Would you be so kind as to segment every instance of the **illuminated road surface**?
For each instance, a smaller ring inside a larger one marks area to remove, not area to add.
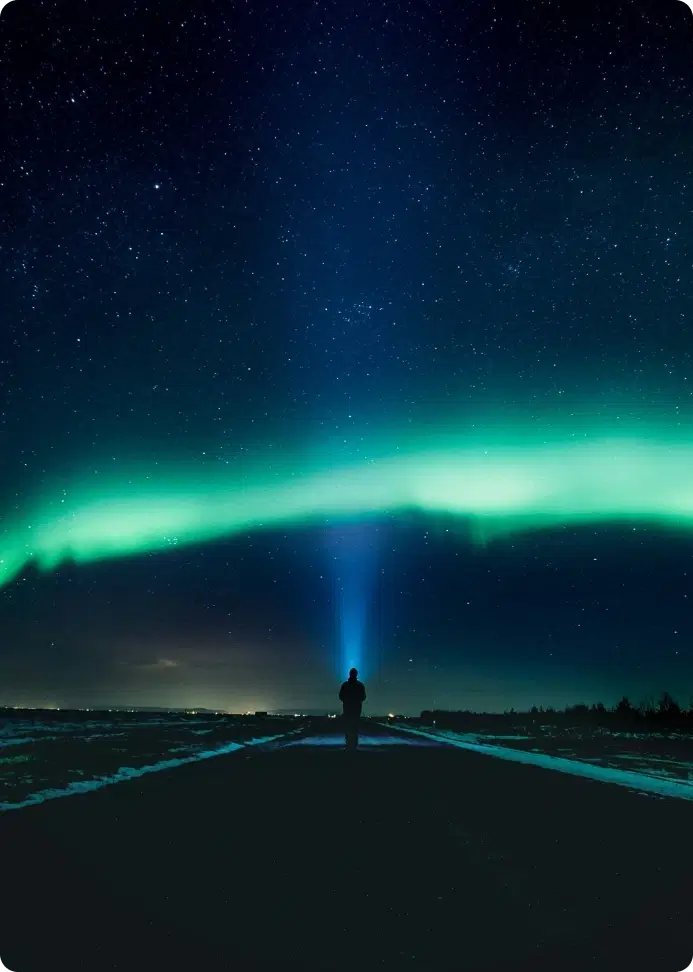
[[[359,748],[363,750],[384,749],[393,746],[409,746],[429,748],[444,745],[441,741],[430,739],[424,737],[406,736],[399,733],[391,733],[373,734],[367,731],[359,735]],[[307,747],[332,748],[344,748],[344,734],[336,732],[332,734],[308,735],[296,740],[280,741],[276,744],[277,748]]]
[[[258,970],[297,968],[310,972],[383,969],[446,970],[659,970],[676,972],[689,965],[693,940],[690,886],[693,863],[690,802],[635,793],[628,789],[403,734],[369,723],[358,754],[344,752],[337,733],[316,733],[286,745],[275,742],[135,779],[71,799],[51,801],[3,816],[3,887],[11,889],[0,914],[0,954],[7,968],[24,972],[54,968],[56,955],[71,956],[66,967],[95,970],[143,969]]]

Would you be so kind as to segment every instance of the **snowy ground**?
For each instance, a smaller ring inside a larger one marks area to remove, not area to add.
[[[160,717],[132,715],[110,719],[67,721],[63,718],[50,719],[43,715],[34,719],[15,717],[0,720],[0,812],[24,807],[50,799],[73,795],[144,775],[276,740],[289,738],[301,730],[294,720],[246,721],[241,718],[164,715]]]
[[[681,733],[656,733],[610,732],[606,730],[560,729],[545,725],[529,734],[496,735],[491,732],[465,733],[433,728],[422,728],[398,724],[398,728],[415,737],[445,743],[494,757],[539,766],[551,770],[576,775],[658,796],[693,800],[693,736]]]
[[[122,714],[94,719],[53,717],[44,714],[32,719],[19,715],[0,720],[0,812],[25,807],[47,800],[76,794],[260,744],[267,749],[295,747],[344,748],[344,738],[336,724],[334,731],[307,735],[303,720],[285,719],[260,720],[214,715]],[[460,733],[395,721],[386,723],[363,722],[360,749],[367,752],[383,752],[394,747],[453,745],[495,757],[580,776],[658,796],[693,800],[693,736],[682,734],[645,734],[592,730],[518,726],[516,731],[501,735],[490,732]]]

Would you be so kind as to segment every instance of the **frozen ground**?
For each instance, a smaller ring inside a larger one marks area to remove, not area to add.
[[[263,749],[294,748],[340,749],[344,742],[337,723],[332,723],[326,732],[327,719],[308,724],[296,719],[261,719],[212,715],[124,714],[95,718],[42,715],[32,718],[18,715],[0,720],[0,811],[19,809],[51,799],[68,796],[262,744]],[[395,721],[381,724],[364,721],[360,742],[361,751],[372,753],[406,746],[418,748],[451,745],[507,760],[537,765],[550,770],[577,775],[655,795],[693,800],[693,736],[682,734],[645,734],[536,726],[502,734],[488,732],[461,733]]]
[[[113,766],[154,766],[166,759],[192,759],[185,765],[116,786],[101,786],[77,800],[43,800],[21,812],[2,814],[2,878],[12,893],[3,900],[0,953],[8,969],[38,972],[54,967],[56,955],[70,955],[81,970],[147,969],[264,972],[294,967],[309,972],[530,972],[643,972],[685,969],[691,957],[690,876],[693,870],[689,801],[654,794],[653,784],[690,789],[689,784],[633,772],[627,788],[618,768],[600,767],[597,760],[614,741],[558,730],[526,731],[509,721],[497,735],[439,735],[415,722],[364,719],[361,751],[346,754],[336,721],[307,718],[287,721],[296,732],[213,759],[197,757],[240,741],[281,735],[284,727],[273,720],[160,719],[157,726],[132,716],[115,727]],[[59,737],[35,746],[55,747],[63,735],[65,764],[90,772],[90,748],[107,744],[101,725],[60,730],[49,724],[41,734]],[[630,739],[631,747],[660,759],[659,748],[688,744],[688,740]],[[177,746],[203,746],[194,754],[169,753]],[[32,731],[16,725],[13,738],[26,738]],[[91,743],[68,736],[98,735]],[[572,749],[572,755],[536,751]]]
[[[533,765],[665,797],[693,800],[693,736],[682,733],[638,733],[576,728],[559,730],[551,726],[542,726],[528,734],[523,733],[500,735],[489,732],[462,733],[449,730],[402,725],[398,727],[415,737],[442,742],[497,758]]]
[[[0,720],[0,811],[18,809],[50,799],[74,795],[144,775],[276,740],[289,738],[302,730],[295,720],[244,720],[240,717],[164,715],[160,717],[134,714],[106,719],[91,719],[66,721],[63,717],[52,719],[43,714],[36,718],[14,717]]]

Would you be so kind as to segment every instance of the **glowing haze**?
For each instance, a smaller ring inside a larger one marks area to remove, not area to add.
[[[334,561],[337,616],[338,622],[337,643],[339,647],[336,670],[342,674],[355,666],[363,678],[369,674],[369,666],[372,662],[364,648],[370,602],[373,591],[373,583],[378,551],[375,546],[376,532],[357,524],[345,524],[338,527],[329,528],[327,532],[327,546]]]
[[[329,519],[395,515],[408,509],[457,520],[476,544],[486,544],[496,536],[568,524],[627,521],[690,530],[693,526],[693,439],[652,426],[646,434],[641,424],[594,424],[591,430],[571,428],[567,421],[560,432],[513,420],[502,430],[497,422],[488,429],[464,434],[427,435],[425,448],[410,439],[407,448],[379,444],[365,461],[335,462],[334,455],[309,461],[298,453],[241,475],[227,466],[223,473],[203,467],[128,468],[95,487],[93,475],[77,476],[69,489],[38,497],[26,514],[7,524],[0,549],[0,585],[9,584],[31,561],[46,572],[69,560],[82,563],[193,544],[272,526],[299,526]]]

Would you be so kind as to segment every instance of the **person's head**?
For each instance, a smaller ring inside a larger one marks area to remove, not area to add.
[[[349,672],[349,678],[353,680],[357,680],[358,672],[356,668],[351,668]]]

